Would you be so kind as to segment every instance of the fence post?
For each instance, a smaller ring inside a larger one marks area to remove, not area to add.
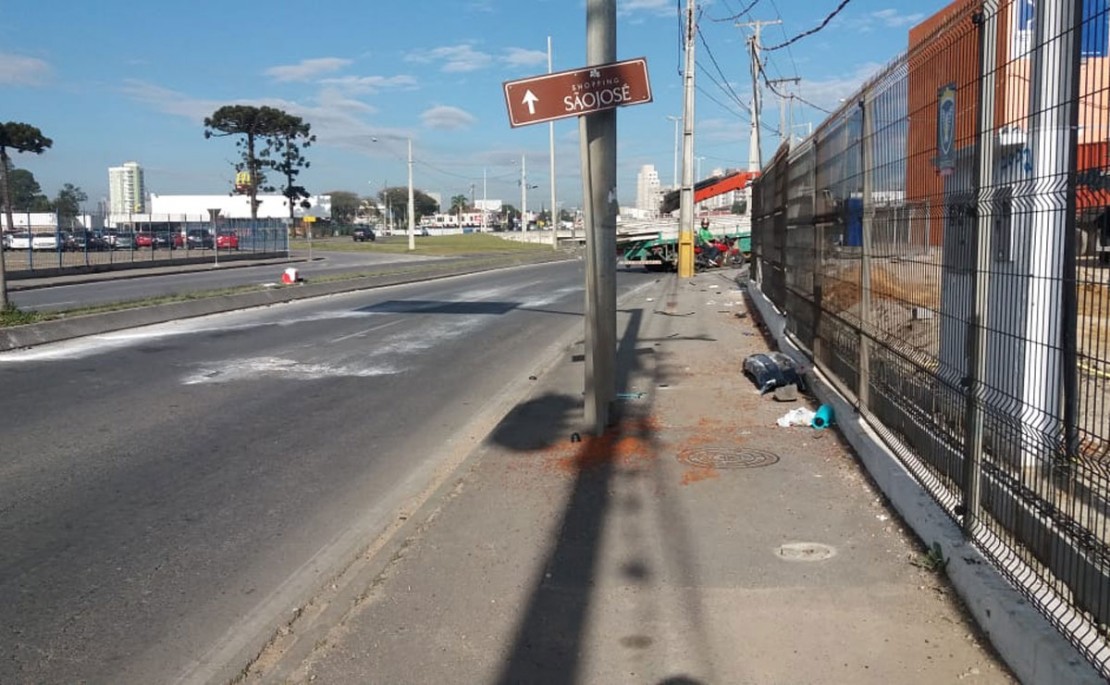
[[[870,338],[873,327],[871,272],[871,261],[873,230],[873,210],[872,203],[873,167],[872,133],[873,117],[870,111],[871,104],[868,100],[871,95],[869,91],[862,94],[859,104],[861,116],[861,132],[860,136],[862,185],[861,200],[861,225],[862,233],[860,291],[859,373],[857,395],[860,411],[865,410],[869,404],[870,380]]]
[[[984,433],[984,411],[987,365],[987,334],[992,245],[995,143],[995,98],[999,20],[998,13],[998,0],[985,0],[980,12],[972,17],[978,29],[980,74],[979,87],[979,106],[976,116],[976,141],[977,173],[975,180],[977,203],[976,270],[973,282],[973,311],[968,326],[968,387],[964,444],[963,484],[963,530],[968,539],[974,539],[981,511],[981,479]]]

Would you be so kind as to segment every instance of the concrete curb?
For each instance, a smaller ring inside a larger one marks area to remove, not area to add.
[[[847,439],[878,486],[911,529],[927,545],[938,543],[949,560],[946,574],[973,616],[1002,658],[1024,683],[1102,683],[1106,682],[1075,647],[1003,577],[987,559],[965,539],[961,530],[857,413],[854,407],[813,369],[811,360],[785,334],[786,319],[753,283],[738,283],[749,295],[781,350],[807,369],[806,379],[819,400],[833,408],[841,434]]]
[[[34,324],[0,328],[0,352],[136,327],[225,312],[347,292],[464,275],[505,268],[577,259],[575,255],[563,252],[523,260],[511,258],[475,263],[435,264],[393,273],[352,278],[347,280],[278,287],[246,293],[211,297],[187,301],[58,319]]]

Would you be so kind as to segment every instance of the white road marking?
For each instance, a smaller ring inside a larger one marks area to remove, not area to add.
[[[190,385],[213,383],[225,383],[264,378],[276,378],[300,381],[342,377],[369,377],[396,374],[398,369],[387,366],[381,366],[361,368],[315,363],[305,363],[294,360],[272,357],[251,358],[224,360],[208,364],[182,379],[183,384]]]
[[[365,330],[335,338],[330,341],[332,343],[338,343],[350,339],[364,336],[369,333],[382,330],[398,324],[403,321],[399,319],[394,321],[386,323],[366,329]]]

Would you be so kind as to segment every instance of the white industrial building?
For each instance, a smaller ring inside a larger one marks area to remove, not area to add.
[[[152,223],[210,222],[211,210],[218,210],[218,217],[222,220],[251,220],[249,197],[244,195],[165,195],[151,194],[149,200],[149,211],[141,213],[112,213],[107,220],[108,227]],[[289,219],[289,200],[281,195],[258,195],[257,219],[270,222]],[[331,195],[317,195],[306,198],[309,206],[304,209],[299,201],[295,204],[293,214],[295,219],[310,217],[327,220],[331,219]]]

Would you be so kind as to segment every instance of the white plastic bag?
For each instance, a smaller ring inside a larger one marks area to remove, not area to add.
[[[815,412],[805,407],[797,407],[788,412],[776,421],[780,427],[801,426],[810,426],[815,416]]]

